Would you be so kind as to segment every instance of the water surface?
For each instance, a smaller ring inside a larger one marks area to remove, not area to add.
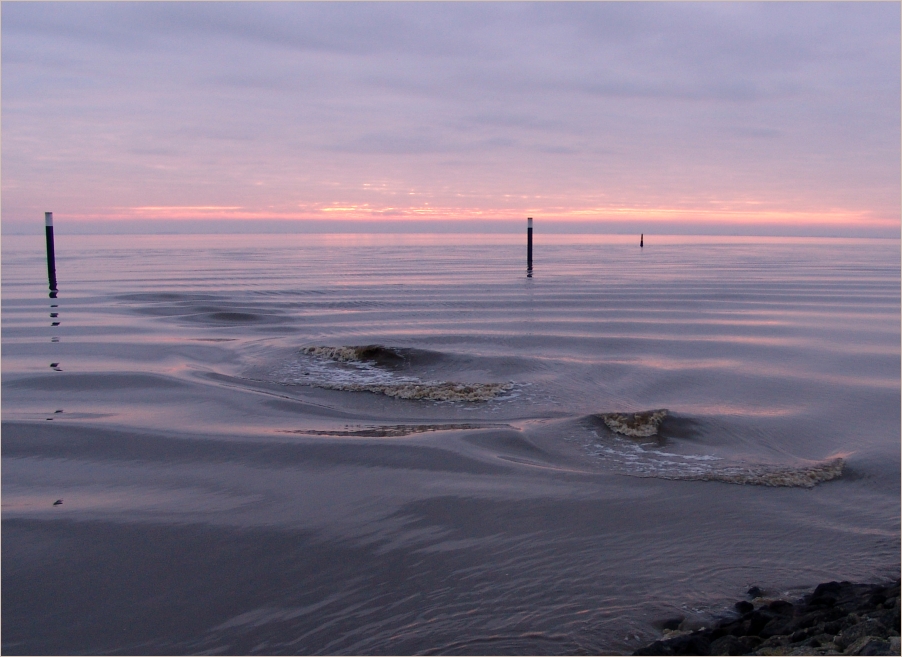
[[[5,653],[622,654],[658,637],[659,621],[675,616],[721,614],[753,584],[780,593],[832,579],[868,580],[898,575],[900,542],[900,252],[898,240],[647,237],[641,251],[632,237],[536,235],[534,276],[526,278],[523,240],[513,235],[389,235],[57,236],[58,299],[48,299],[42,236],[3,238],[2,324],[3,648]],[[604,415],[667,409],[657,435],[636,438],[610,430]]]

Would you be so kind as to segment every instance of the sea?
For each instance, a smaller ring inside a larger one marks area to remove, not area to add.
[[[534,270],[526,272],[525,234],[56,235],[57,294],[49,296],[43,234],[2,237],[2,650],[4,654],[177,654],[480,655],[627,654],[662,636],[663,623],[679,617],[698,626],[728,615],[753,585],[769,596],[799,595],[824,580],[884,581],[900,574],[900,240],[881,239],[666,236],[581,235],[535,233]]]

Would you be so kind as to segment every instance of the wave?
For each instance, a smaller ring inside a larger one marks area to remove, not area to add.
[[[337,347],[325,346],[314,346],[302,348],[301,353],[314,356],[321,359],[351,363],[357,362],[364,363],[374,363],[382,366],[391,365],[400,365],[406,360],[404,355],[401,351],[379,345],[367,345],[363,346],[341,346]]]
[[[319,387],[335,390],[379,393],[396,398],[414,400],[451,401],[489,401],[499,397],[513,388],[512,384],[491,383],[487,384],[466,384],[450,382],[406,382],[394,384],[324,383],[315,384]]]
[[[843,458],[835,457],[820,461],[801,461],[796,464],[755,463],[706,454],[682,454],[665,450],[663,446],[675,437],[689,438],[684,432],[696,423],[690,419],[671,417],[666,409],[631,413],[606,413],[589,416],[590,424],[594,425],[597,441],[589,447],[590,453],[601,458],[608,467],[628,476],[694,481],[711,481],[743,485],[810,488],[818,484],[840,478],[846,465]],[[650,442],[638,442],[635,438],[656,438]],[[611,433],[599,429],[601,422]],[[677,431],[668,431],[671,422]],[[628,436],[630,440],[619,437]]]
[[[606,413],[595,416],[601,419],[610,430],[620,434],[632,437],[652,437],[657,435],[660,425],[669,412],[665,409],[646,411],[631,413]]]
[[[288,433],[316,436],[354,437],[399,437],[430,432],[468,430],[498,428],[510,428],[509,424],[464,424],[434,424],[412,425],[375,425],[353,430],[348,429],[342,430],[298,430],[284,431]]]
[[[401,399],[414,400],[481,402],[497,399],[513,390],[514,383],[467,383],[448,381],[430,381],[411,376],[401,376],[392,371],[408,363],[415,350],[402,350],[376,345],[359,346],[313,346],[302,348],[299,353],[307,357],[304,362],[288,367],[294,383],[302,383],[326,389],[357,392],[371,392]],[[298,368],[304,368],[303,372],[297,372]]]
[[[803,465],[794,467],[767,465],[725,466],[713,468],[708,472],[678,476],[662,476],[662,478],[709,481],[717,481],[736,484],[746,484],[779,487],[796,487],[811,488],[820,483],[841,478],[845,465],[844,459],[837,457],[809,465]]]

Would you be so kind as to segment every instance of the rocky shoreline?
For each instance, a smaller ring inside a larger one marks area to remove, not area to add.
[[[829,582],[818,585],[813,592],[794,602],[764,596],[760,589],[754,587],[747,592],[751,599],[735,603],[735,615],[718,621],[713,627],[690,631],[684,619],[674,619],[664,624],[664,638],[636,651],[633,655],[900,655],[900,579],[884,584],[856,584],[849,582]]]

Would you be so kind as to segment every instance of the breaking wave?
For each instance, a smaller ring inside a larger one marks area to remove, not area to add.
[[[811,488],[817,484],[840,478],[846,462],[839,457],[813,463],[809,462],[791,466],[763,463],[727,462],[724,458],[708,455],[685,455],[656,450],[647,450],[631,442],[621,440],[619,445],[599,445],[590,451],[604,460],[606,464],[622,474],[630,476],[693,481],[711,481],[744,485],[756,485],[776,487],[794,487]]]
[[[464,424],[436,424],[414,425],[379,425],[367,426],[359,429],[327,430],[302,430],[284,431],[288,433],[316,436],[354,437],[400,437],[430,432],[467,430],[497,428],[510,428],[509,424]]]
[[[341,346],[337,347],[323,346],[312,346],[301,349],[301,353],[322,359],[348,363],[357,362],[369,362],[384,366],[388,364],[402,364],[405,359],[403,354],[399,351],[379,345],[367,345],[363,346]]]
[[[515,388],[513,383],[466,383],[446,381],[427,381],[414,376],[402,376],[392,371],[407,363],[406,352],[378,345],[360,346],[314,346],[301,349],[302,360],[287,366],[288,382],[306,384],[326,389],[359,392],[371,392],[401,399],[418,400],[472,402],[483,402],[498,399]]]
[[[668,478],[692,479],[710,481],[718,481],[736,484],[747,484],[780,487],[798,487],[811,488],[817,484],[842,477],[845,460],[839,457],[811,464],[793,467],[767,465],[725,466],[694,475]]]
[[[606,413],[598,416],[611,431],[632,437],[649,437],[656,436],[662,422],[667,415],[667,409],[659,409],[659,410],[630,413]]]
[[[511,390],[513,386],[509,384],[464,384],[449,382],[421,382],[417,381],[391,384],[346,383],[319,382],[313,385],[323,388],[335,390],[379,393],[392,397],[403,399],[408,399],[442,401],[467,401],[471,402],[492,400]]]
[[[842,477],[845,462],[843,458],[837,457],[815,462],[803,461],[793,465],[749,462],[702,454],[681,454],[664,450],[669,435],[666,422],[672,422],[665,409],[632,413],[608,413],[589,416],[590,423],[594,425],[597,441],[589,447],[590,453],[602,459],[606,465],[625,475],[676,480],[711,481],[745,485],[810,488],[818,484]],[[640,442],[635,438],[655,438],[655,442]],[[604,431],[599,419],[612,434]],[[660,428],[665,435],[659,435]]]

